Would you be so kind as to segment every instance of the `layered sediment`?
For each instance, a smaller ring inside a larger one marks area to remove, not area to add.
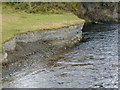
[[[52,30],[36,31],[32,31],[21,34],[16,35],[13,39],[3,44],[3,51],[4,53],[2,62],[4,66],[7,63],[11,63],[17,61],[21,60],[19,59],[25,59],[30,57],[28,56],[31,56],[35,54],[39,54],[40,57],[49,58],[56,54],[57,54],[65,50],[65,49],[73,47],[76,44],[82,39],[82,30],[84,23],[83,24],[77,25],[66,27],[61,28],[57,30]]]

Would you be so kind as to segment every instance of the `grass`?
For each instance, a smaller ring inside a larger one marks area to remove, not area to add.
[[[17,34],[29,31],[40,30],[51,29],[55,29],[63,27],[72,25],[79,24],[83,22],[84,21],[80,19],[75,16],[76,15],[70,14],[53,14],[49,15],[33,14],[3,14],[2,19],[3,19],[2,24],[3,31],[2,34],[2,42],[6,42],[5,41],[10,39],[12,37]]]
[[[55,29],[67,26],[83,23],[84,20],[80,19],[76,16],[70,13],[58,14],[31,14],[15,12],[13,13],[7,12],[6,10],[5,14],[3,10],[2,17],[2,43],[3,43],[10,39],[14,37],[14,35],[21,33],[28,32],[28,31],[43,30],[47,29],[52,30],[50,29]],[[1,52],[1,47],[0,50]]]

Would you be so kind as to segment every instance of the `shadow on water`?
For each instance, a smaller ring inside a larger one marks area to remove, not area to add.
[[[120,27],[120,25],[118,24],[97,24],[85,23],[82,31],[85,32],[103,32],[107,31],[116,30],[116,27]]]
[[[90,35],[94,36],[96,33],[100,32],[104,32],[109,31],[116,30],[116,28],[117,26],[119,30],[120,26],[119,24],[97,24],[89,23],[85,23],[82,31],[83,31],[83,37],[81,41],[81,43],[87,42],[93,40],[94,37],[91,37]],[[102,37],[100,37],[102,40],[103,37],[101,36],[105,36],[101,34],[100,36]]]

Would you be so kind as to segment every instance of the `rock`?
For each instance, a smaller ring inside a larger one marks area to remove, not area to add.
[[[113,3],[109,2],[81,2],[83,3],[79,3],[78,8],[77,15],[78,17],[86,20],[86,21],[101,22],[111,22],[109,23],[115,22],[119,22],[118,19],[119,19],[118,16],[119,12],[118,14],[118,2],[111,2]]]

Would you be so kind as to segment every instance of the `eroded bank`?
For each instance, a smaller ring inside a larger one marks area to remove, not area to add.
[[[4,54],[3,55],[2,64],[4,65],[21,60],[21,59],[24,60],[35,54],[39,54],[40,58],[50,58],[55,55],[59,53],[68,48],[72,47],[79,42],[82,38],[82,30],[84,23],[85,22],[81,23],[83,24],[77,25],[66,27],[61,28],[57,30],[52,30],[36,31],[27,32],[25,33],[16,35],[13,39],[3,44],[3,50]]]

